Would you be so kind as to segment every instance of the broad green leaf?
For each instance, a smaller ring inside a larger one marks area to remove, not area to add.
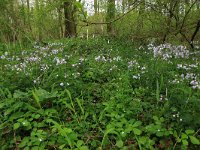
[[[188,145],[188,141],[186,140],[182,140],[183,145],[187,146]]]
[[[116,146],[120,148],[123,147],[123,141],[122,140],[118,140],[116,143]]]
[[[147,138],[143,136],[144,137],[139,138],[139,142],[142,144],[145,144],[147,142]]]
[[[41,115],[37,114],[33,117],[36,119],[40,118],[40,116]]]
[[[143,123],[141,121],[137,121],[133,124],[132,128],[133,126],[134,128],[139,126]]]
[[[1,104],[0,102],[0,109],[1,109],[6,105],[3,101]]]
[[[23,148],[25,146],[29,143],[29,137],[24,137],[20,144],[18,146],[19,148]]]
[[[186,134],[182,133],[181,139],[183,140],[184,139],[188,139],[188,136]]]
[[[14,131],[15,130],[19,128],[20,127],[20,123],[15,123],[13,126]]]
[[[196,131],[192,130],[186,130],[185,132],[187,135],[192,134]]]
[[[78,9],[82,9],[82,4],[80,2],[76,1],[74,4]]]
[[[60,148],[62,150],[65,146],[67,144],[62,144],[64,145],[59,146],[59,150]]]
[[[83,146],[78,149],[80,150],[89,150],[89,148],[87,146]]]
[[[143,132],[142,131],[136,128],[133,129],[134,134],[139,135]]]
[[[196,145],[199,145],[200,143],[199,139],[197,139],[197,138],[193,136],[189,136],[192,143]]]
[[[84,143],[82,140],[78,140],[77,143],[77,147],[81,147]]]
[[[158,117],[157,116],[153,116],[153,119],[156,121],[158,121]]]

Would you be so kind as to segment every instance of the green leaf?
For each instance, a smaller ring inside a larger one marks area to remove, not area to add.
[[[1,104],[0,102],[0,109],[2,109],[6,104],[2,102]]]
[[[143,123],[140,121],[136,121],[133,125],[132,127],[137,127],[141,125]]]
[[[198,138],[197,140],[197,138],[193,136],[189,136],[192,143],[196,145],[199,145],[200,143]]]
[[[160,99],[160,89],[158,79],[156,82],[156,98],[158,102]]]
[[[23,116],[25,114],[22,112],[16,112],[12,114],[9,118],[10,121],[14,121],[12,120],[17,119]]]
[[[188,136],[186,134],[182,133],[181,139],[183,140],[184,139],[188,139]]]
[[[134,134],[139,135],[143,132],[142,131],[136,128],[133,129]]]
[[[41,115],[37,114],[33,117],[36,119],[40,118],[40,116]]]
[[[40,100],[36,90],[34,91],[36,92],[32,91],[32,93],[33,97],[38,107],[41,109]]]
[[[81,109],[82,114],[84,114],[84,110],[80,101],[77,97],[76,100],[80,109]]]
[[[115,130],[115,128],[110,128],[106,130],[103,137],[101,144],[101,147],[104,143],[105,139],[107,135],[111,133],[114,134],[118,135],[118,134]]]
[[[84,143],[82,140],[78,140],[77,143],[77,147],[81,147]]]
[[[77,8],[82,9],[82,4],[80,2],[76,1],[74,4]]]
[[[16,93],[13,94],[13,98],[17,98],[15,99],[22,98],[27,98],[29,96],[28,93],[22,92],[18,90],[14,92]]]
[[[139,142],[142,144],[145,144],[147,142],[147,138],[143,136],[144,137],[139,138]]]
[[[123,141],[122,140],[118,140],[116,143],[116,146],[120,148],[123,147]]]
[[[153,116],[153,118],[156,122],[157,121],[159,120],[157,116]]]
[[[187,146],[188,145],[188,141],[186,140],[182,140],[183,145]]]
[[[59,149],[63,149],[64,148],[66,144],[62,144],[64,145],[59,146]]]
[[[192,130],[186,130],[185,132],[187,135],[192,134],[196,131]]]
[[[29,142],[29,137],[24,137],[20,144],[18,145],[20,149],[21,148],[22,148],[26,146]]]
[[[14,131],[15,130],[19,128],[20,127],[20,123],[15,123],[13,126]]]
[[[80,150],[89,150],[89,148],[87,146],[83,146],[78,149]]]

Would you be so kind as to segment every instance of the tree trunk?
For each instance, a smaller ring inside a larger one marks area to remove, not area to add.
[[[64,34],[63,28],[62,17],[62,11],[60,6],[58,9],[57,7],[58,19],[58,20],[60,28],[60,38],[62,38]]]
[[[42,24],[41,26],[42,21],[41,18],[39,0],[35,0],[35,4],[36,18],[36,23],[37,27],[36,25],[37,31],[37,39],[38,41],[42,41]]]
[[[28,27],[31,32],[32,32],[31,24],[30,17],[30,1],[28,0],[26,0],[27,8],[27,15]]]
[[[138,14],[139,12],[138,17],[138,22],[137,20],[138,23],[136,28],[137,30],[137,34],[140,34],[142,29],[143,29],[144,25],[144,21],[145,7],[145,0],[142,0],[139,8],[139,10]]]
[[[65,2],[64,3],[64,9],[65,25],[65,35],[64,33],[65,37],[71,38],[69,37],[75,37],[76,35],[76,26],[74,16],[73,4],[72,0],[69,1],[69,0]]]
[[[98,12],[98,0],[94,0],[94,9],[96,15]]]
[[[200,28],[200,19],[197,23],[195,30],[191,38],[190,43],[191,48],[194,48],[194,40]]]
[[[114,27],[112,22],[111,22],[115,17],[115,0],[108,0],[107,9],[107,14],[106,21],[108,22],[107,27],[107,33],[113,36],[114,34]]]

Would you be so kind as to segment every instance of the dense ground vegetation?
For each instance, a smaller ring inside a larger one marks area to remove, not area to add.
[[[0,126],[0,150],[31,150],[58,149],[62,150],[113,149],[135,150],[156,149],[185,149],[198,150],[200,143],[200,35],[200,0],[55,0],[0,0]]]
[[[30,43],[25,45],[13,44],[0,44],[0,141],[1,149],[22,149],[26,150],[31,149],[75,149],[79,150],[94,149],[138,149],[142,150],[147,149],[198,149],[200,142],[199,140],[200,136],[200,104],[200,58],[199,45],[197,41],[195,50],[189,50],[183,45],[174,45],[168,44],[154,45],[154,43],[146,45],[135,45],[130,41],[125,41],[114,39],[97,38],[89,40],[75,39],[68,39],[43,43]]]

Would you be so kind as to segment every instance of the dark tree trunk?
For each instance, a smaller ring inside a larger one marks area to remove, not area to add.
[[[67,37],[75,37],[76,35],[76,26],[74,17],[73,2],[68,0],[69,1],[64,2],[64,9],[65,25],[65,31],[64,36]]]
[[[194,40],[200,28],[200,19],[197,23],[195,30],[191,38],[190,42],[191,48],[194,48]]]
[[[111,35],[114,35],[114,27],[112,22],[111,22],[115,17],[115,0],[108,0],[107,9],[107,17],[106,18],[107,22],[109,22],[107,25],[107,33]]]

